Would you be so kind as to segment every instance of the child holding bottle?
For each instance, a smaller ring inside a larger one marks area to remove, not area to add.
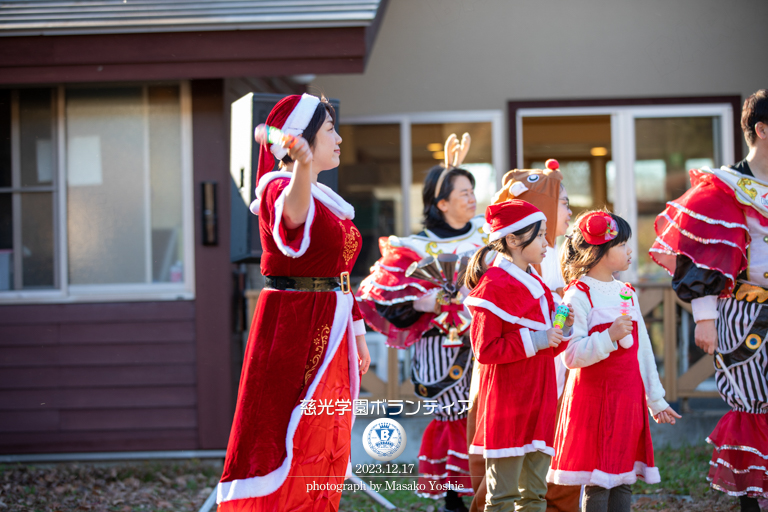
[[[661,481],[654,462],[647,407],[658,423],[674,423],[679,416],[665,401],[650,342],[636,296],[630,286],[615,279],[612,274],[627,270],[631,262],[631,250],[627,243],[632,231],[625,219],[605,211],[591,211],[581,215],[572,234],[566,241],[561,255],[564,278],[567,285],[564,300],[573,304],[575,315],[572,338],[562,358],[571,372],[566,388],[555,439],[555,454],[546,481],[562,485],[585,485],[581,508],[583,512],[630,511],[631,485],[639,478],[650,484]]]
[[[568,344],[565,338],[574,322],[571,310],[565,322],[567,333],[552,324],[555,308],[552,293],[533,268],[543,260],[547,248],[545,215],[530,203],[515,199],[489,206],[486,211],[486,221],[490,232],[488,245],[477,252],[470,262],[466,275],[466,283],[473,290],[465,301],[473,316],[471,339],[476,358],[483,366],[477,402],[477,428],[470,449],[471,453],[480,453],[485,457],[487,493],[485,511],[517,510],[542,511],[546,509],[546,474],[554,451],[553,447],[557,394],[554,359]],[[492,251],[499,253],[490,269],[486,267],[487,256]]]

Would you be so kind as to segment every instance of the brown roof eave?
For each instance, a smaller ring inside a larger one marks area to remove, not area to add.
[[[302,74],[362,73],[371,41],[370,27],[334,27],[330,28],[138,33],[6,37],[0,38],[0,84],[23,84],[184,79],[247,76],[268,76]]]

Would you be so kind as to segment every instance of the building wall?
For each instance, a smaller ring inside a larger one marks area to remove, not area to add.
[[[567,0],[391,0],[363,75],[329,75],[318,77],[308,89],[340,99],[346,116],[449,110],[504,109],[508,100],[741,94],[742,98],[758,89],[768,87],[768,69],[765,65],[765,47],[753,35],[763,33],[768,15],[768,2],[757,0],[723,2],[716,0],[631,0],[574,2]]]
[[[192,81],[193,186],[195,214],[195,300],[111,303],[0,305],[0,454],[96,451],[225,449],[233,416],[236,384],[233,373],[233,353],[240,350],[240,339],[233,335],[233,275],[229,255],[229,205],[228,132],[223,79]],[[217,182],[218,245],[203,245],[201,182]]]
[[[37,453],[95,451],[194,449],[198,447],[197,355],[195,349],[195,304],[189,301],[157,302],[4,306],[0,308],[0,453]]]

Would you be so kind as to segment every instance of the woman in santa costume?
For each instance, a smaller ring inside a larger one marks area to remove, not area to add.
[[[248,340],[236,409],[217,499],[220,511],[336,511],[349,461],[352,423],[351,403],[358,395],[360,374],[366,372],[370,361],[365,342],[363,321],[350,290],[349,275],[361,246],[361,235],[352,223],[354,209],[329,188],[317,182],[318,173],[339,165],[341,139],[334,128],[335,112],[327,101],[306,94],[285,97],[274,107],[266,122],[288,134],[285,148],[275,144],[261,146],[258,167],[258,185],[251,211],[259,216],[260,237],[263,250],[261,269],[267,285],[260,293]],[[272,173],[276,157],[282,161],[282,171]],[[333,404],[318,410],[308,404]]]
[[[499,203],[512,199],[521,199],[534,205],[546,215],[548,227],[546,255],[540,265],[534,266],[547,287],[552,291],[555,301],[559,303],[563,293],[564,283],[555,246],[555,239],[566,234],[572,213],[569,207],[569,199],[563,183],[558,161],[550,159],[545,162],[545,169],[513,169],[503,176],[501,190],[494,196],[493,203]],[[547,510],[557,512],[578,512],[580,486],[561,486],[550,484],[547,491]],[[475,494],[469,512],[482,511],[485,504],[486,485],[484,475],[485,462],[481,453],[469,453],[469,463]],[[567,371],[560,356],[555,361],[557,380],[558,400],[562,394]],[[470,401],[476,402],[479,385],[481,366],[476,359],[473,371],[470,392]],[[473,407],[470,411],[467,419],[468,441],[471,445],[475,433],[477,409]]]
[[[715,379],[720,394],[732,409],[723,417],[707,440],[714,446],[708,478],[713,488],[739,498],[742,511],[759,512],[758,497],[768,497],[768,359],[764,341],[768,331],[768,307],[764,304],[768,298],[768,92],[764,89],[750,96],[744,103],[741,124],[750,151],[746,159],[729,168],[690,170],[691,188],[679,198],[670,202],[655,223],[657,238],[650,251],[651,257],[673,275],[672,286],[681,300],[691,303],[694,318],[696,344],[708,353],[715,354]]]
[[[445,165],[436,166],[429,171],[423,188],[424,218],[425,230],[415,236],[381,238],[379,242],[382,255],[373,268],[373,273],[362,282],[359,289],[360,307],[369,325],[387,336],[387,345],[404,350],[412,346],[412,379],[417,397],[434,400],[441,406],[432,413],[434,417],[423,434],[419,455],[419,481],[426,489],[420,496],[437,499],[445,497],[445,511],[467,511],[460,495],[472,495],[468,464],[466,424],[469,386],[472,367],[472,356],[468,335],[462,336],[463,344],[457,347],[443,347],[446,338],[432,322],[442,310],[436,285],[429,282],[405,276],[405,271],[410,264],[427,256],[437,257],[441,254],[472,255],[485,244],[482,217],[475,217],[474,176],[460,166],[469,149],[470,137],[464,133],[461,142],[455,134],[450,136],[445,145]],[[443,491],[448,483],[452,489]]]
[[[585,485],[582,506],[584,512],[629,512],[631,504],[631,485],[639,478],[650,484],[660,482],[659,471],[655,468],[647,408],[658,423],[674,423],[679,416],[665,401],[650,342],[633,288],[613,278],[614,273],[627,270],[631,261],[631,250],[627,244],[632,229],[620,216],[603,211],[591,211],[581,215],[571,236],[567,238],[562,251],[562,269],[567,286],[563,300],[572,303],[575,311],[574,336],[563,356],[566,366],[571,370],[562,403],[555,442],[556,453],[546,481],[562,485]]]
[[[471,340],[476,356],[482,367],[477,403],[478,422],[471,450],[480,450],[485,458],[487,492],[485,511],[545,511],[546,475],[552,455],[557,397],[554,357],[568,346],[563,330],[552,323],[555,309],[552,293],[532,266],[542,263],[548,245],[546,216],[532,204],[515,199],[487,207],[485,216],[490,230],[489,243],[472,258],[466,274],[466,284],[473,290],[465,301],[473,316]],[[498,255],[490,268],[486,268],[486,259],[494,250]],[[573,325],[573,313],[569,312],[565,325]]]

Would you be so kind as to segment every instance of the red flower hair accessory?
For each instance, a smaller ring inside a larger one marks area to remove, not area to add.
[[[578,226],[586,242],[592,245],[602,245],[616,238],[618,234],[618,227],[616,222],[610,214],[602,211],[596,211],[588,214],[581,219]]]

